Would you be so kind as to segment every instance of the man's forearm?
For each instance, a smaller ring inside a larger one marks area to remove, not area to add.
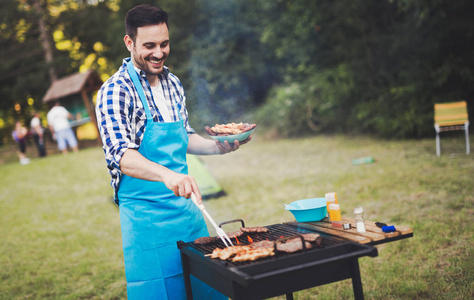
[[[201,136],[197,134],[191,134],[189,137],[189,141],[188,146],[187,153],[197,155],[209,155],[220,154],[220,152],[217,146],[215,141],[213,140],[206,139]]]
[[[129,176],[141,179],[152,181],[158,181],[163,182],[165,177],[172,171],[165,167],[149,160],[142,155],[135,149],[129,149],[125,151],[120,161],[120,168],[123,173]]]

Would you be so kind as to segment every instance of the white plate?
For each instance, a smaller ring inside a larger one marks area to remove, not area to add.
[[[233,135],[219,136],[215,136],[209,135],[212,139],[216,140],[222,143],[227,140],[230,143],[234,143],[235,140],[238,140],[240,142],[248,138],[255,130],[255,127],[254,129],[238,134]]]

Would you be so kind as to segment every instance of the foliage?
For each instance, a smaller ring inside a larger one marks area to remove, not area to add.
[[[474,59],[470,51],[474,36],[474,24],[471,19],[474,2],[467,0],[454,1],[358,0],[346,2],[324,0],[272,1],[163,0],[158,3],[170,14],[171,54],[167,64],[182,81],[186,91],[192,124],[196,128],[219,122],[226,122],[249,118],[258,107],[262,110],[256,114],[268,127],[287,128],[292,124],[280,125],[282,121],[300,124],[291,134],[338,131],[367,133],[387,137],[424,137],[432,134],[433,104],[464,99],[468,101],[470,114],[474,115],[472,100],[474,93]],[[125,14],[132,6],[143,3],[156,4],[154,0],[113,0],[91,1],[62,0],[13,0],[6,2],[1,11],[0,50],[2,61],[0,68],[0,127],[1,144],[15,117],[28,121],[30,110],[42,110],[41,99],[50,85],[48,71],[52,65],[59,77],[93,67],[106,79],[120,66],[123,57],[130,56],[123,44]],[[38,23],[40,16],[45,21],[47,32],[55,46],[53,64],[45,65]],[[286,115],[275,122],[269,121],[276,116],[264,115],[274,110]],[[281,109],[285,100],[273,98],[290,96],[293,105]],[[35,1],[42,5],[43,15],[39,16],[34,8]],[[20,104],[21,110],[15,110],[15,104]]]
[[[345,69],[349,79],[334,85],[325,93],[336,94],[343,88],[345,96],[339,95],[332,100],[322,97],[334,109],[328,114],[334,116],[326,122],[328,128],[335,128],[331,123],[341,123],[343,131],[373,133],[386,137],[420,137],[432,134],[433,104],[437,102],[447,102],[462,99],[470,100],[474,95],[472,66],[474,62],[467,50],[474,37],[474,27],[467,12],[472,10],[472,2],[462,1],[453,5],[447,1],[427,2],[391,1],[363,1],[349,2],[320,1],[306,2],[277,1],[285,7],[277,10],[273,27],[262,35],[265,43],[290,62],[285,68],[290,75],[278,89],[291,87],[295,84],[309,89],[304,93],[313,108],[317,107],[321,99],[312,94],[309,86],[314,86],[316,77],[324,82],[315,85],[324,85],[325,74],[337,73],[341,69]],[[288,110],[288,119],[293,123],[279,126],[284,127],[295,126],[294,111]],[[298,127],[298,132],[304,133],[312,127],[308,122],[306,130]],[[300,116],[305,114],[299,107],[293,107]],[[311,116],[322,117],[314,108]],[[259,115],[263,116],[268,109],[264,107]],[[272,106],[272,101],[281,101],[269,98],[268,105]],[[282,34],[286,39],[278,39]],[[457,31],[453,28],[463,28]]]
[[[282,85],[274,87],[270,92],[267,103],[259,109],[255,116],[258,123],[277,132],[281,136],[298,136],[324,132],[342,132],[348,129],[350,118],[350,111],[346,109],[347,105],[351,100],[351,94],[353,87],[352,78],[344,66],[340,65],[337,69],[318,72],[311,74],[304,80],[299,83],[295,82],[290,85]]]
[[[0,116],[2,123],[0,135],[0,145],[5,142],[5,137],[9,137],[15,120],[21,120],[25,123],[31,118],[30,114],[34,110],[43,110],[41,99],[50,83],[48,72],[50,66],[45,63],[44,54],[42,50],[38,20],[40,16],[34,5],[34,1],[15,1],[2,2],[0,30],[0,55],[1,59],[0,70]],[[69,67],[70,61],[66,54],[56,50],[56,59],[53,64],[59,75],[70,71]],[[50,18],[44,18],[45,26],[49,28],[51,20]],[[43,10],[47,10],[46,3],[42,2]]]

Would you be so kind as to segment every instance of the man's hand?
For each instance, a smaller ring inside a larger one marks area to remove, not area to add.
[[[253,137],[249,136],[247,139],[240,142],[237,140],[235,140],[232,144],[227,141],[227,140],[222,143],[216,141],[216,144],[220,152],[220,154],[224,154],[235,151],[242,145],[248,143],[251,139]]]
[[[202,204],[202,197],[200,193],[199,189],[194,177],[188,175],[177,173],[172,171],[164,177],[164,182],[167,188],[173,191],[176,196],[185,197],[183,198],[189,199],[192,193],[194,193],[199,204]]]

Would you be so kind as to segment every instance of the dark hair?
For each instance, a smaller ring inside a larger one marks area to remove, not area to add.
[[[160,8],[146,4],[142,4],[134,7],[127,12],[125,19],[125,30],[127,35],[135,42],[137,33],[137,28],[152,25],[156,25],[165,23],[168,28],[168,15],[165,11]]]

